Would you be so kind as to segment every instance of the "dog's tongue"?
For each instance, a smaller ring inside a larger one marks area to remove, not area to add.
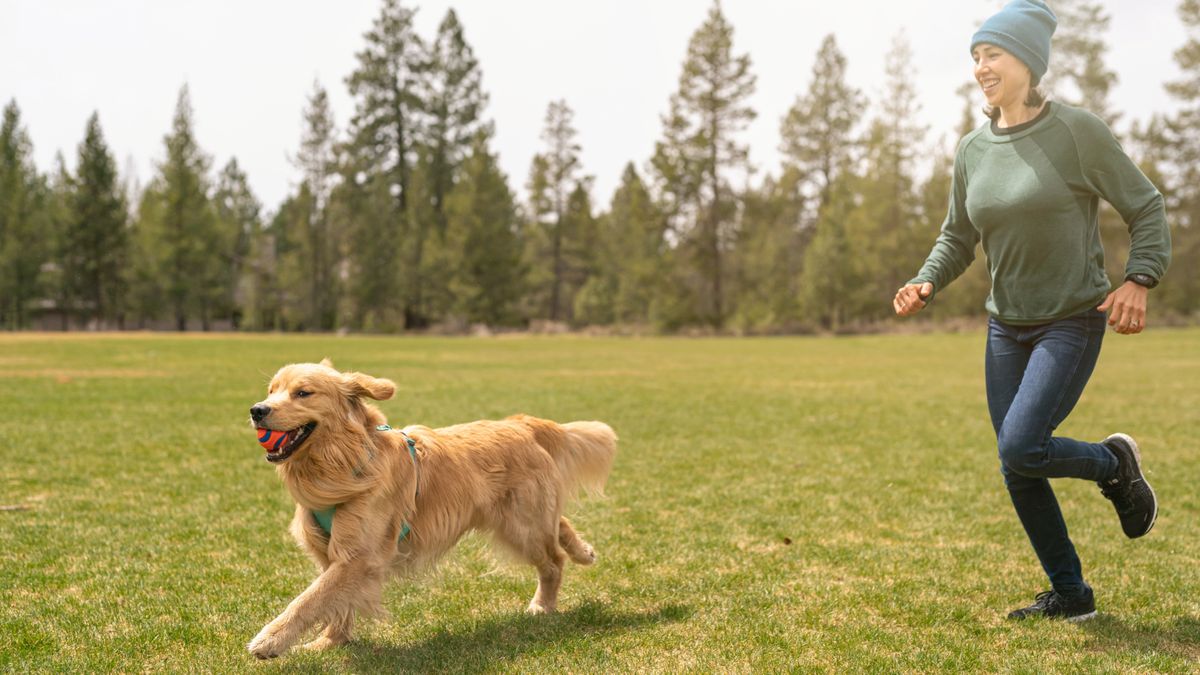
[[[258,442],[266,449],[273,452],[282,449],[289,439],[290,433],[291,432],[259,428],[256,431],[258,435]]]

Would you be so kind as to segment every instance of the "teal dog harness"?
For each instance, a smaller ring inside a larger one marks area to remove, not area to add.
[[[316,523],[328,536],[332,536],[333,519],[337,508],[336,505],[327,509],[319,510],[312,510],[312,514]],[[417,470],[416,477],[419,478],[419,467],[414,440],[402,431],[398,432],[403,434],[414,465],[414,469]],[[411,530],[409,523],[403,523],[397,542],[401,542],[407,537]],[[391,427],[387,425],[378,425],[376,431],[392,431]],[[374,460],[374,453],[369,453],[368,461]],[[361,471],[356,469],[354,474],[361,475]],[[419,494],[419,482],[416,494]]]

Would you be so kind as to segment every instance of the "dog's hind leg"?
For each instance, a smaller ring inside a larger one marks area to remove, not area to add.
[[[539,580],[536,592],[527,609],[529,614],[543,614],[556,612],[558,591],[561,585],[565,557],[555,542],[550,542],[544,557],[533,562],[538,571]]]
[[[594,548],[580,537],[566,517],[560,517],[558,532],[558,542],[573,562],[582,565],[589,565],[595,562],[597,558]]]
[[[566,557],[559,545],[554,521],[548,518],[531,529],[527,524],[519,524],[521,519],[508,519],[495,533],[500,542],[537,569],[539,581],[536,592],[527,609],[529,614],[544,614],[556,611],[557,597],[561,583]]]

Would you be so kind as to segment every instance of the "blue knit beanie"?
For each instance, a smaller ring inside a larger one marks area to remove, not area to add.
[[[982,43],[993,44],[1007,50],[1029,67],[1032,73],[1032,86],[1036,86],[1047,71],[1050,53],[1050,42],[1057,25],[1057,17],[1045,2],[1038,0],[1012,0],[996,14],[989,18],[972,38],[970,52],[974,52],[976,46]]]

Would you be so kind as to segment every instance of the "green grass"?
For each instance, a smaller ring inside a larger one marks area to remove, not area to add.
[[[1125,429],[1138,437],[1163,507],[1153,534],[1129,542],[1093,483],[1063,480],[1055,485],[1100,607],[1101,617],[1083,625],[1003,622],[1004,614],[1047,585],[1008,501],[997,466],[982,384],[982,334],[793,339],[377,338],[366,337],[0,335],[0,504],[28,507],[0,512],[0,670],[210,672],[578,671],[967,671],[1180,672],[1200,669],[1200,475],[1195,458],[1200,428],[1200,330],[1159,330],[1133,339],[1111,334],[1091,385],[1061,433],[1092,438]],[[278,365],[323,358],[400,382],[400,395],[380,405],[393,423],[442,425],[522,411],[559,420],[597,417],[616,427],[622,444],[605,499],[586,499],[571,510],[575,524],[601,555],[594,568],[568,567],[557,617],[528,618],[521,613],[535,586],[532,569],[493,560],[480,537],[467,538],[436,575],[388,585],[386,620],[362,624],[348,648],[257,663],[244,644],[312,579],[315,568],[286,535],[291,503],[244,420]]]

